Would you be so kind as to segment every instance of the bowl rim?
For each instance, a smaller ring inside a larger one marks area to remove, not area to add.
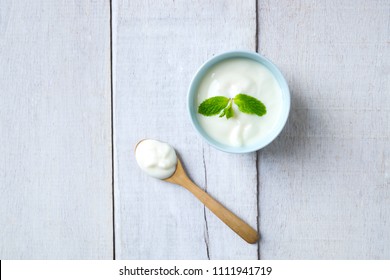
[[[217,54],[205,61],[197,70],[191,80],[187,93],[187,110],[191,119],[191,123],[194,128],[208,144],[221,151],[229,153],[243,154],[257,151],[263,148],[272,142],[282,131],[287,121],[289,115],[291,104],[291,99],[289,87],[282,73],[274,63],[262,55],[256,52],[244,50],[234,50]],[[222,61],[234,58],[245,58],[253,60],[261,64],[267,68],[276,79],[282,91],[283,104],[280,118],[277,124],[270,134],[250,146],[239,147],[229,146],[216,141],[207,134],[200,125],[196,116],[197,112],[195,109],[194,102],[199,84],[206,72],[213,66]]]

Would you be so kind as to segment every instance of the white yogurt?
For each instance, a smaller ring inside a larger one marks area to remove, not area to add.
[[[177,161],[177,157],[174,149],[169,144],[162,142],[154,140],[147,139],[140,142],[137,146],[135,153],[136,158],[137,162],[141,169],[151,176],[160,179],[164,179],[168,178],[173,175],[176,169]]]
[[[252,96],[263,102],[267,109],[267,113],[261,117],[240,112],[235,104],[233,103],[234,117],[228,119],[215,116],[210,117],[197,114],[198,119],[201,126],[210,137],[219,142],[228,146],[241,147],[249,146],[269,134],[277,124],[282,112],[282,91],[277,81],[270,71],[264,66],[256,61],[244,58],[233,58],[218,63],[211,68],[202,79],[199,85],[196,102],[197,108],[204,100],[214,96],[225,96],[232,99],[236,94],[243,93]]]

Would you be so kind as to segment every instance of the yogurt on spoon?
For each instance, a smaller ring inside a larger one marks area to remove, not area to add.
[[[171,177],[174,173],[176,169],[177,163],[177,156],[175,151],[172,146],[166,143],[155,140],[150,139],[146,139],[138,143],[136,148],[135,153],[136,160],[140,168],[150,176],[160,179],[165,179]]]

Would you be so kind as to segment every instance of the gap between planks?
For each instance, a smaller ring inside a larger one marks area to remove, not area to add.
[[[113,221],[112,225],[113,229],[113,260],[117,259],[116,258],[116,254],[115,231],[115,195],[114,197],[115,191],[114,185],[115,181],[114,148],[114,107],[113,84],[113,30],[113,26],[112,1],[114,0],[109,0],[109,5],[110,17],[109,21],[110,29],[110,92],[111,102],[110,106],[111,112],[111,162],[112,197],[112,217]]]
[[[261,238],[260,229],[260,208],[259,204],[260,200],[260,182],[259,165],[260,151],[256,151],[255,167],[256,169],[256,193],[257,195],[256,200],[256,204],[257,218],[256,223],[257,227],[257,231],[260,237],[258,242],[257,245],[257,259],[260,260],[260,242]],[[255,0],[255,22],[256,20],[255,29],[255,51],[258,52],[259,50],[259,1]]]

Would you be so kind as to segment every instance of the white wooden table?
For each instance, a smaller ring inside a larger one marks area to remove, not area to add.
[[[144,1],[140,0],[26,1],[1,0],[0,8],[0,259],[336,259],[390,259],[390,2],[386,0],[368,1],[287,1],[210,1]],[[289,120],[282,134],[270,145],[257,153],[236,155],[219,152],[205,143],[192,128],[186,109],[186,93],[191,78],[198,67],[214,54],[233,49],[258,51],[274,61],[286,76],[292,93],[292,107]],[[139,170],[133,156],[134,145],[142,138],[155,138],[171,143],[178,151],[192,179],[238,215],[260,231],[261,241],[255,245],[248,245],[231,231],[184,189],[148,177]]]

